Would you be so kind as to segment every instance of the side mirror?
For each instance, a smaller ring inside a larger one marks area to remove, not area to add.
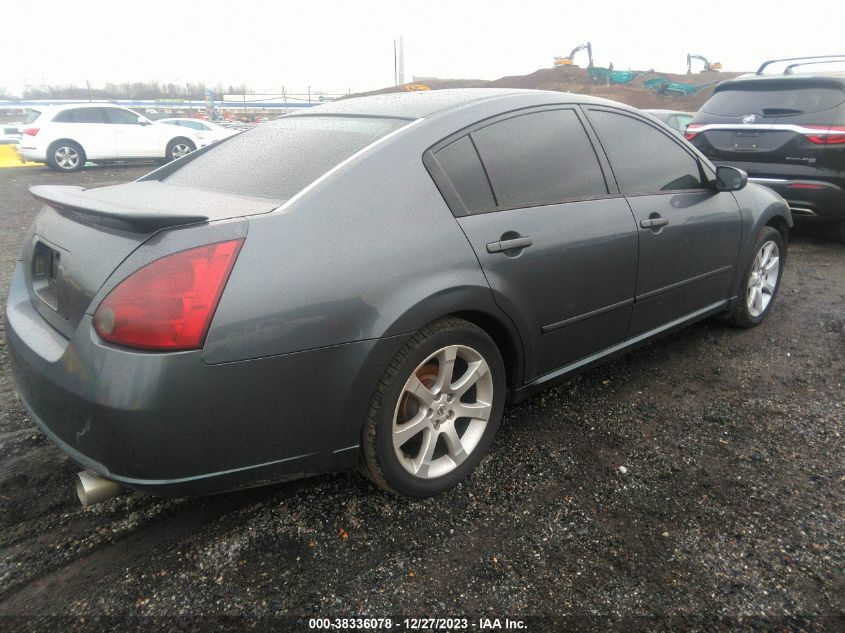
[[[150,122],[150,121],[143,117],[139,116],[137,120],[138,124],[143,126],[152,124]]]
[[[716,189],[719,191],[737,191],[742,189],[746,186],[748,179],[747,173],[740,169],[724,165],[717,166],[716,175]]]

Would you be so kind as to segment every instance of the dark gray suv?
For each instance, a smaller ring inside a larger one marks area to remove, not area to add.
[[[44,186],[31,190],[45,205],[25,238],[8,297],[6,331],[16,385],[35,422],[84,469],[78,487],[84,503],[105,498],[120,485],[172,496],[221,491],[309,473],[358,467],[380,486],[413,497],[435,494],[461,481],[479,462],[492,442],[507,399],[517,403],[537,390],[690,323],[718,314],[745,328],[760,323],[773,307],[784,264],[791,216],[784,200],[768,189],[748,184],[742,171],[713,165],[662,123],[618,103],[565,93],[503,90],[459,90],[381,96],[340,101],[271,122],[165,166],[134,183],[96,189]]]
[[[794,215],[833,221],[841,240],[845,243],[845,72],[817,72],[824,58],[813,57],[767,61],[755,74],[724,82],[716,88],[714,94],[699,110],[686,131],[686,138],[717,165],[733,165],[746,171],[751,181],[771,187],[787,200]],[[784,66],[783,74],[766,74],[765,69],[777,62]],[[833,61],[845,61],[845,56],[838,56]]]

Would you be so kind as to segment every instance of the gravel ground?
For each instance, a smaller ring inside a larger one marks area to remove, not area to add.
[[[269,616],[467,616],[477,630],[480,617],[563,616],[564,620],[528,619],[529,630],[550,630],[569,625],[604,630],[709,628],[725,630],[841,630],[845,629],[845,249],[820,232],[803,230],[796,233],[777,306],[764,325],[747,332],[712,321],[701,323],[579,377],[518,406],[509,406],[492,452],[468,481],[440,497],[412,503],[380,492],[356,474],[330,475],[214,497],[166,500],[130,492],[88,510],[80,509],[70,480],[77,468],[36,430],[13,394],[4,340],[0,350],[0,617],[20,627],[35,622],[19,616],[68,616],[66,623],[114,622],[137,616],[238,616],[226,621],[236,627]],[[0,170],[0,297],[3,303],[22,234],[38,210],[26,188],[43,182],[100,185],[135,179],[148,167],[107,167],[67,176],[38,168]]]

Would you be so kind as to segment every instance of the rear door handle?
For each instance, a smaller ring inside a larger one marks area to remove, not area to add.
[[[529,237],[520,237],[518,238],[510,239],[496,242],[488,243],[486,247],[488,253],[498,253],[510,250],[521,249],[531,246],[533,244],[533,240]]]
[[[640,226],[644,228],[658,228],[669,224],[669,219],[662,217],[657,217],[655,218],[644,219],[640,221]]]

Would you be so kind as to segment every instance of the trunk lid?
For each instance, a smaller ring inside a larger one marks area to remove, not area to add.
[[[64,186],[40,186],[31,188],[32,195],[46,204],[36,218],[23,246],[22,257],[27,285],[33,305],[43,318],[67,338],[72,335],[97,292],[120,264],[145,241],[159,231],[188,225],[270,212],[281,204],[281,200],[244,196],[171,185],[156,181],[144,181],[89,190]]]

